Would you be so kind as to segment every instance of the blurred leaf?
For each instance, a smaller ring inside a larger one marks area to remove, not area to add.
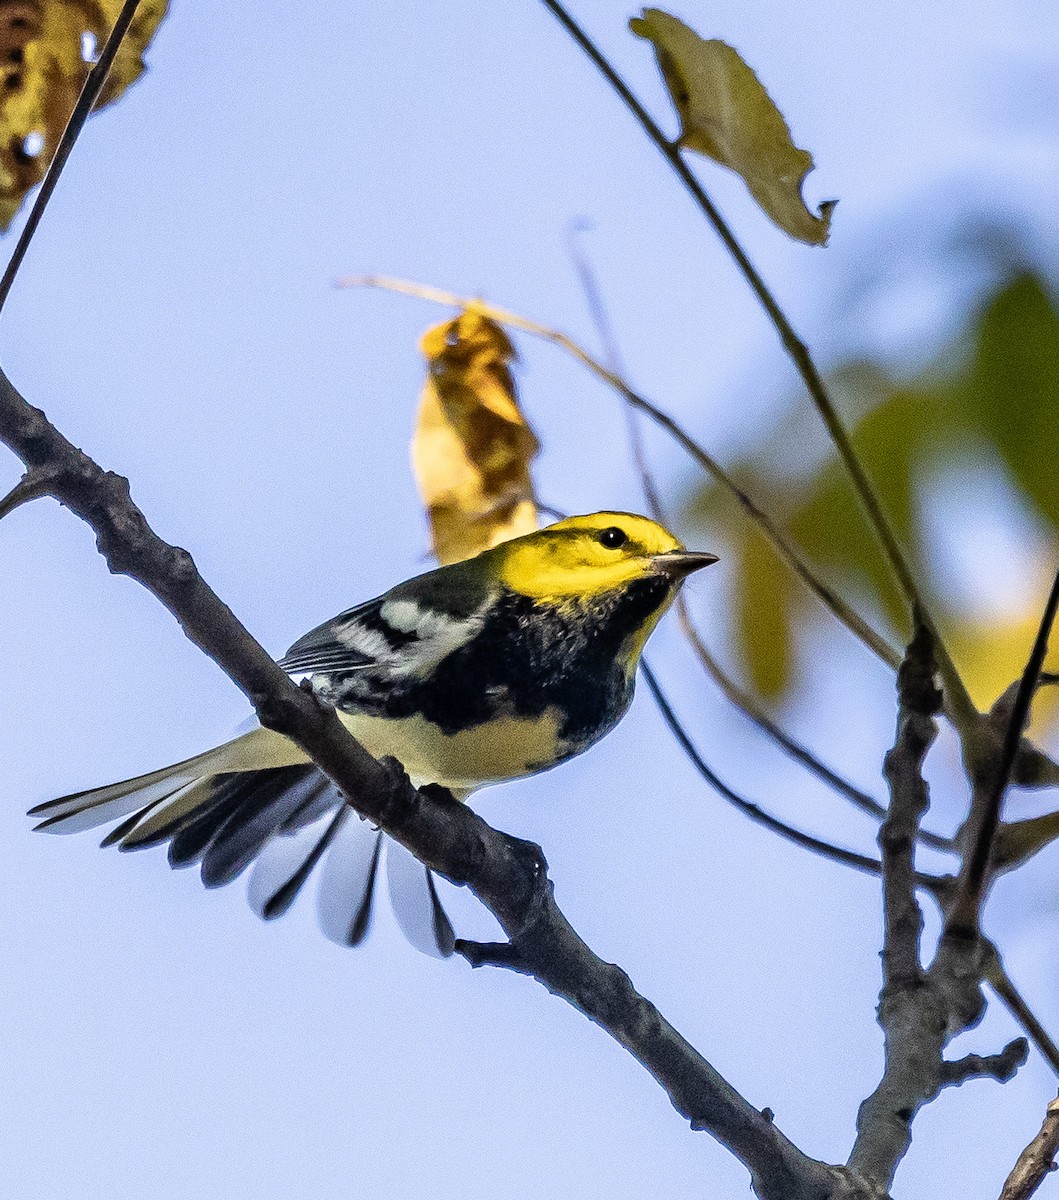
[[[902,635],[906,633],[906,605],[879,553],[877,542],[866,524],[844,469],[832,457],[806,488],[802,504],[791,520],[791,532],[812,558],[870,590],[892,624]],[[875,486],[889,519],[903,545],[912,544],[916,509],[917,474],[922,453],[936,438],[944,422],[947,408],[944,394],[899,389],[869,411],[852,429],[852,443]]]
[[[682,124],[680,143],[732,169],[744,179],[756,201],[773,221],[793,237],[811,244],[826,244],[834,201],[821,203],[818,217],[808,210],[800,193],[805,176],[814,167],[811,154],[794,146],[785,120],[754,73],[733,48],[721,40],[704,40],[683,22],[661,10],[649,8],[629,23],[633,33],[650,41]]]
[[[423,393],[412,448],[415,475],[430,517],[435,555],[444,564],[472,556],[482,550],[537,528],[537,509],[529,467],[540,446],[519,407],[509,363],[515,358],[514,348],[500,326],[469,308],[454,320],[428,330],[420,344],[430,372]]]
[[[969,421],[980,426],[998,450],[1019,485],[1053,526],[1059,523],[1059,481],[1055,462],[1059,447],[1059,315],[1040,280],[1022,273],[995,295],[980,315],[971,367],[964,385]]]
[[[761,695],[771,697],[783,693],[789,682],[794,662],[792,624],[790,618],[795,600],[791,577],[774,569],[774,554],[764,536],[751,528],[740,546],[736,577],[735,604],[739,619],[737,633],[741,651],[750,679]]]
[[[948,621],[950,649],[965,675],[972,698],[981,709],[989,709],[1011,686],[1016,685],[1031,651],[1040,621],[1039,606],[1020,613],[1008,613],[993,620],[963,617]],[[1057,695],[1044,692],[1035,707],[1035,714],[1047,720],[1056,710]]]
[[[42,179],[92,64],[84,59],[88,45],[101,48],[122,7],[122,0],[0,0],[0,227],[7,230],[28,192]],[[142,0],[114,62],[97,108],[119,97],[145,70],[142,55],[167,10],[166,0]]]
[[[1027,553],[1027,577],[1040,573],[1041,593],[989,613],[959,605],[938,560],[927,500],[940,476],[958,462],[980,473],[1004,476],[1055,530],[1059,514],[1059,314],[1042,282],[1021,272],[1003,282],[916,381],[898,383],[868,364],[848,364],[833,375],[833,395],[840,397],[855,448],[875,486],[977,705],[987,709],[1021,673],[1032,645],[1054,562],[1036,563],[1037,541]],[[753,454],[730,466],[737,480],[781,518],[819,572],[846,592],[858,608],[897,638],[905,635],[905,609],[848,482],[833,453],[819,454],[798,409],[797,415],[773,425]],[[741,574],[736,595],[737,642],[748,676],[765,692],[794,683],[788,674],[766,674],[764,665],[774,646],[789,646],[810,609],[772,552],[764,552],[750,523],[733,516],[722,530]],[[715,486],[708,483],[691,502],[692,514],[731,512]],[[1030,785],[1054,777],[1055,765],[1043,759],[1039,765],[1026,761],[1018,782]],[[1049,692],[1039,698],[1034,713],[1039,726],[1059,711],[1059,697]],[[987,542],[981,546],[982,573],[993,570]],[[781,585],[770,577],[782,574],[788,581]],[[776,664],[791,662],[783,650]]]

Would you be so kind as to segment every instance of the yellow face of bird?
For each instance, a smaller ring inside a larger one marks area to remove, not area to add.
[[[499,545],[493,552],[499,556],[501,577],[511,589],[540,601],[587,600],[649,576],[669,573],[674,585],[691,570],[715,560],[711,555],[690,555],[679,540],[658,523],[641,516],[618,512],[604,512],[568,518],[540,531]]]

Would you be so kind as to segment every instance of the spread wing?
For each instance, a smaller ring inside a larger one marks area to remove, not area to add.
[[[383,596],[342,613],[301,637],[278,664],[292,674],[324,674],[380,668],[388,675],[403,676],[423,674],[475,635],[485,618],[484,595],[478,589],[454,588],[450,566],[399,586]]]

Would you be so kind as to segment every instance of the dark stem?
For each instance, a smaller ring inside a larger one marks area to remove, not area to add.
[[[789,756],[863,812],[879,820],[885,819],[888,811],[877,800],[855,787],[784,730],[747,691],[739,687],[723,669],[707,647],[692,619],[685,597],[681,593],[675,603],[678,618],[683,632],[702,668],[730,703],[742,713],[752,724],[784,750]],[[943,851],[952,851],[952,840],[920,828],[917,839],[924,845]]]
[[[645,660],[641,660],[641,672],[667,725],[698,772],[720,795],[752,820],[798,845],[839,863],[875,875],[880,873],[881,865],[878,860],[840,847],[790,826],[739,795],[720,779],[704,760],[676,715],[653,671]]]
[[[972,938],[978,935],[981,907],[990,878],[990,862],[999,823],[1002,804],[1029,717],[1032,701],[1038,687],[1052,628],[1059,605],[1059,573],[1057,573],[1045,606],[1032,650],[1021,678],[1005,731],[999,761],[995,765],[987,764],[979,778],[975,780],[974,797],[968,823],[970,843],[946,919],[945,933],[949,937]]]
[[[17,273],[75,143],[101,92],[121,43],[133,19],[140,0],[126,0],[109,34],[99,57],[89,72],[48,168],[32,207],[0,282],[0,311],[4,307]]]
[[[591,39],[558,0],[542,1],[609,83],[666,160],[716,232],[768,316],[807,389],[850,478],[858,498],[910,609],[919,611],[934,634],[948,693],[946,699],[962,731],[971,732],[976,712],[951,659],[940,642],[903,553],[883,511],[882,506],[841,421],[806,345],[801,341],[776,300],[725,221],[684,160],[678,145],[669,140]]]

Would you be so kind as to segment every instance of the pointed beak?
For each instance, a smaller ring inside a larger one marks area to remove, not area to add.
[[[718,562],[718,556],[707,552],[698,552],[682,550],[676,550],[651,557],[651,561],[654,569],[678,583],[693,572]]]

